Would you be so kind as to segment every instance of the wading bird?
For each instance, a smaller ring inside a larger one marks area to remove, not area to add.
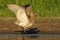
[[[17,19],[18,20],[14,23],[20,26],[25,29],[28,28],[29,28],[33,25],[34,19],[34,14],[35,13],[31,12],[31,6],[29,4],[24,6],[20,6],[13,4],[7,4],[6,7],[15,13]]]

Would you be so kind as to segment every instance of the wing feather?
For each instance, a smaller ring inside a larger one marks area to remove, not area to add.
[[[6,5],[8,8],[16,14],[17,13],[19,9],[25,9],[21,6],[20,6],[13,4],[10,4]]]

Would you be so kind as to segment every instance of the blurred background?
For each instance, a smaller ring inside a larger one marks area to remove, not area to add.
[[[6,9],[5,5],[10,4],[16,4],[22,6],[26,5],[27,4],[31,4],[32,8],[32,12],[33,10],[34,12],[35,13],[37,18],[44,17],[60,17],[60,0],[0,0],[0,17],[15,17],[15,14],[7,8]]]

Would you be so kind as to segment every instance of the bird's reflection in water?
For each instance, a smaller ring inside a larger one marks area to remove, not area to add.
[[[23,31],[16,31],[22,34],[24,34],[30,37],[31,38],[35,38],[39,37],[39,32],[38,28],[29,28],[27,31],[26,29],[24,33],[24,29]]]

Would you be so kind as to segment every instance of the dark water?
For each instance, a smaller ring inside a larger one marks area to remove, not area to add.
[[[59,37],[60,35],[58,34],[0,34],[0,38],[3,37],[19,37],[24,36],[25,37],[35,35],[41,37]]]
[[[18,33],[6,33],[6,34],[0,34],[0,37],[57,37],[60,36],[60,34],[41,34],[39,32],[40,32],[37,28],[30,28],[29,30],[25,30],[25,33],[23,29],[22,31],[15,31],[18,32]],[[20,32],[20,33],[19,33]]]

